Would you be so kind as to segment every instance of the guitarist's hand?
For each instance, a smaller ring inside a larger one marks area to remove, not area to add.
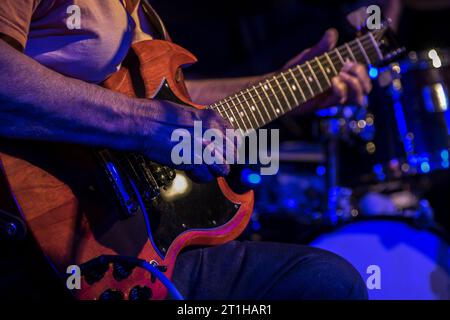
[[[159,101],[155,109],[155,102],[149,109],[152,110],[151,119],[144,135],[143,151],[148,158],[161,164],[174,168],[186,171],[194,181],[203,182],[211,181],[214,177],[228,175],[230,168],[225,159],[226,155],[225,151],[231,152],[235,157],[238,143],[241,141],[231,141],[225,136],[226,129],[232,129],[231,125],[227,122],[215,111],[207,109],[201,110],[189,107],[179,105],[166,101]],[[176,164],[172,158],[172,149],[182,140],[171,141],[172,134],[176,130],[191,141],[191,162],[188,164]],[[225,150],[218,148],[208,140],[203,139],[203,135],[200,136],[194,135],[194,121],[201,121],[203,131],[210,129],[217,130],[217,135],[222,135]],[[206,164],[203,158],[203,148],[213,151],[219,160],[217,164]],[[202,146],[201,152],[194,152],[194,142]],[[194,159],[202,163],[200,164],[195,164]]]
[[[363,65],[351,62],[347,62],[340,74],[332,79],[332,89],[307,103],[300,108],[304,112],[317,107],[328,107],[334,105],[347,103],[351,104],[364,105],[365,97],[372,89],[372,85],[366,69]],[[338,39],[338,32],[334,29],[329,29],[315,46],[305,50],[297,56],[290,60],[284,67],[286,69],[309,60],[334,48]]]

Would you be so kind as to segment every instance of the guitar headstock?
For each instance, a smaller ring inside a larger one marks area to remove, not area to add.
[[[359,37],[371,33],[378,48],[379,54],[382,58],[376,65],[385,65],[402,56],[405,53],[406,49],[399,44],[393,31],[390,27],[391,23],[390,19],[383,16],[381,9],[377,6],[370,6],[368,7],[363,7],[350,13],[347,17],[348,22],[357,30],[357,34]]]
[[[381,29],[372,30],[368,30],[365,32],[371,32],[376,43],[383,58],[377,65],[385,65],[390,63],[394,60],[401,58],[406,51],[404,47],[399,44],[393,31],[389,26],[389,20],[386,20],[386,22],[383,22]]]

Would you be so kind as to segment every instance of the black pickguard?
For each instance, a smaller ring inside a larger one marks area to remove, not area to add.
[[[149,219],[154,244],[163,256],[170,245],[178,235],[188,230],[197,229],[209,229],[218,227],[228,222],[236,213],[239,207],[230,201],[224,196],[219,187],[217,181],[205,184],[195,183],[189,179],[184,180],[184,176],[181,172],[176,175],[182,175],[183,181],[187,181],[189,190],[180,197],[171,199],[165,196],[164,191],[161,196],[154,199],[147,207],[147,212]]]

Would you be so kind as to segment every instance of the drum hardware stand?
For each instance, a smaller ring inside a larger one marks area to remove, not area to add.
[[[359,135],[363,134],[362,130],[366,130],[368,126],[356,132],[351,123],[358,123],[364,119],[364,124],[366,124],[368,113],[365,107],[352,111],[348,114],[344,109],[351,109],[351,106],[342,106],[342,110],[327,116],[321,120],[321,124],[322,132],[325,138],[324,142],[326,153],[326,185],[327,189],[326,202],[326,207],[324,211],[323,222],[332,226],[336,225],[342,220],[347,220],[357,215],[358,211],[350,204],[350,198],[353,192],[351,189],[341,187],[339,184],[338,174],[340,154],[339,153],[339,144],[341,140],[349,140],[350,136],[355,134]]]
[[[337,215],[339,200],[339,195],[338,176],[337,172],[339,163],[338,164],[339,154],[339,133],[340,129],[339,124],[339,120],[335,118],[331,118],[324,120],[326,129],[325,135],[326,155],[326,187],[327,191],[326,196],[326,206],[324,211],[323,220],[324,224],[335,226],[338,222],[338,213]]]
[[[407,126],[402,104],[401,98],[403,94],[403,88],[402,84],[400,71],[400,67],[398,63],[395,63],[390,66],[391,77],[391,81],[389,85],[390,89],[390,92],[394,102],[395,115],[396,117],[399,135],[403,144],[404,150],[407,156],[407,160],[409,163],[409,159],[413,152],[414,147],[414,143],[413,138],[408,132]]]

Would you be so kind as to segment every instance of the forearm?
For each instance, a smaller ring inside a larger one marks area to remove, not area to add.
[[[253,84],[255,84],[262,80],[270,77],[270,73],[266,75],[250,77],[232,78],[217,79],[195,80],[190,80],[186,81],[187,87],[193,101],[196,103],[204,105],[209,105],[233,94],[239,91],[249,87]],[[311,100],[304,104],[299,108],[294,109],[291,114],[296,116],[306,114],[312,112],[319,105],[327,106],[326,98],[330,95],[327,93],[314,100]]]
[[[209,105],[243,89],[247,88],[251,85],[259,81],[264,77],[258,76],[248,77],[216,79],[196,80],[190,80],[186,81],[187,87],[193,101],[196,103],[204,105]]]
[[[143,107],[143,100],[130,98],[103,88],[61,75],[43,66],[12,48],[2,40],[0,42],[0,136],[8,137],[70,142],[122,149],[137,150],[140,146],[140,136],[145,124],[149,122],[149,111]],[[147,106],[153,102],[145,102]]]

